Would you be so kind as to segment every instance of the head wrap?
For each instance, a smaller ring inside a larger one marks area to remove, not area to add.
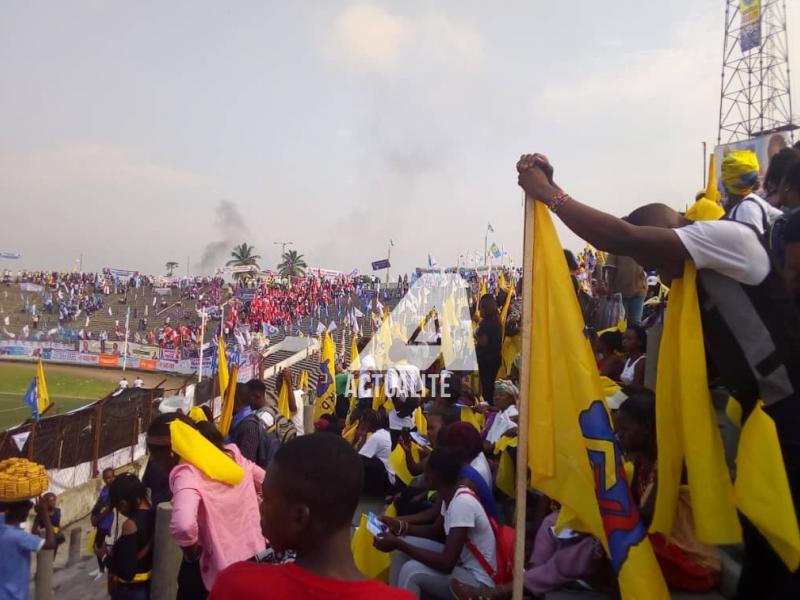
[[[739,195],[743,196],[752,192],[758,182],[759,170],[758,160],[755,153],[751,150],[736,150],[725,155],[722,162],[721,173],[724,187],[729,194]]]
[[[495,392],[502,392],[511,395],[516,402],[519,396],[519,391],[512,381],[508,380],[501,380],[495,380]]]

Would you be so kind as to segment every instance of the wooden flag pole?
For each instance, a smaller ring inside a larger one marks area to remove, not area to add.
[[[515,492],[516,504],[515,527],[516,533],[514,555],[513,600],[523,600],[523,576],[525,565],[525,540],[528,460],[529,398],[531,366],[533,257],[534,215],[535,201],[526,195],[524,207],[524,240],[522,277],[523,281],[523,304],[521,325],[522,345],[520,380],[520,393],[518,405],[519,417]]]

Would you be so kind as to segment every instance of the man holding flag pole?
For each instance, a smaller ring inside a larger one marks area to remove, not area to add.
[[[567,437],[558,418],[566,406],[565,393],[580,392],[589,405],[572,415],[580,420],[580,435],[572,452],[573,462],[583,444],[596,471],[601,451],[606,461],[618,453],[613,440],[604,440],[602,416],[592,400],[601,394],[594,382],[596,369],[577,378],[579,364],[568,365],[574,381],[559,389],[558,404],[540,393],[563,382],[558,362],[543,370],[540,347],[566,345],[563,356],[583,358],[589,343],[579,343],[577,350],[564,340],[542,340],[547,324],[548,310],[567,275],[563,260],[548,266],[547,257],[559,244],[547,209],[557,214],[573,232],[600,250],[631,257],[647,269],[656,268],[672,285],[660,349],[656,388],[658,483],[651,532],[671,534],[677,506],[678,492],[684,470],[687,476],[698,539],[709,544],[729,544],[744,539],[745,551],[737,598],[800,598],[800,534],[795,509],[800,499],[800,315],[779,272],[774,268],[763,240],[753,228],[730,220],[692,222],[664,204],[643,205],[622,220],[578,202],[554,183],[552,166],[542,154],[524,155],[517,164],[518,182],[526,192],[525,291],[523,364],[523,386],[530,388],[531,418],[523,402],[520,412],[520,449],[525,448],[523,434],[527,428],[535,445],[527,449],[535,486],[551,497],[560,480],[559,447]],[[724,385],[743,407],[745,417],[739,442],[736,483],[731,484],[708,388],[705,347]],[[607,535],[606,548],[618,573],[623,597],[662,597],[651,591],[644,595],[633,590],[645,577],[626,578],[626,567],[633,562],[635,550],[642,557],[647,539],[635,542],[628,527],[625,560],[616,560],[605,509],[600,513]],[[572,503],[562,524],[597,535],[597,511],[587,520]],[[524,461],[520,461],[516,493],[524,492]],[[607,499],[608,481],[596,490],[598,500]],[[575,295],[564,307],[578,315]],[[531,238],[534,210],[536,239]],[[578,333],[578,322],[568,328]]]

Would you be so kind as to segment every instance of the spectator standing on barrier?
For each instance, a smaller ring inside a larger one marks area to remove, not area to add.
[[[133,387],[136,388],[142,388],[144,387],[144,383],[140,376],[137,375],[137,376],[133,383]]]
[[[123,376],[120,380],[118,384],[119,389],[123,390],[128,388],[129,387],[129,383],[126,377]]]

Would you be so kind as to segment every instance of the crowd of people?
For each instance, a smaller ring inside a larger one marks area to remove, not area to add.
[[[561,506],[533,487],[526,498],[515,498],[513,484],[519,429],[529,424],[519,422],[523,282],[509,271],[473,281],[468,320],[477,354],[477,371],[447,370],[440,355],[425,372],[402,358],[402,342],[394,339],[387,349],[389,367],[378,369],[367,338],[354,337],[361,365],[349,373],[338,359],[334,401],[315,423],[315,432],[304,431],[302,415],[310,390],[284,370],[273,390],[257,379],[236,386],[227,428],[207,406],[157,416],[146,432],[149,461],[145,475],[103,473],[105,487],[92,514],[98,570],[110,572],[112,599],[148,599],[157,501],[172,500],[170,533],[184,555],[177,577],[178,599],[319,598],[511,598],[510,524],[515,502],[526,502],[530,517],[525,531],[527,554],[522,579],[527,592],[536,597],[567,587],[619,594],[617,577],[599,538],[558,526]],[[576,201],[555,184],[553,167],[543,155],[523,155],[518,164],[519,182],[529,196],[545,203],[570,229],[593,245],[578,256],[565,253],[599,373],[611,387],[606,403],[628,471],[631,495],[645,528],[653,518],[659,480],[656,397],[647,351],[670,300],[669,286],[695,269],[702,329],[715,384],[742,405],[745,420],[761,402],[776,428],[794,506],[800,505],[800,412],[797,407],[800,378],[800,152],[788,147],[773,157],[760,196],[757,161],[750,151],[730,152],[720,165],[726,203],[703,194],[685,215],[659,204],[644,205],[623,220]],[[224,327],[278,325],[321,312],[348,314],[362,291],[352,280],[305,278],[286,284],[256,286],[252,297],[226,305]],[[676,590],[703,594],[720,585],[720,549],[699,540],[687,485],[682,485],[672,533],[651,533],[648,538],[666,583]],[[790,572],[758,527],[743,518],[744,544],[738,598],[800,598],[800,574]],[[0,549],[15,547],[23,554],[57,546],[54,501],[36,504],[38,538],[17,531],[33,504],[5,504]],[[353,535],[353,514],[364,495],[379,499],[386,510],[367,519],[371,543],[360,546]],[[121,532],[112,545],[107,545],[111,508],[121,515]],[[365,555],[386,567],[365,577]]]

